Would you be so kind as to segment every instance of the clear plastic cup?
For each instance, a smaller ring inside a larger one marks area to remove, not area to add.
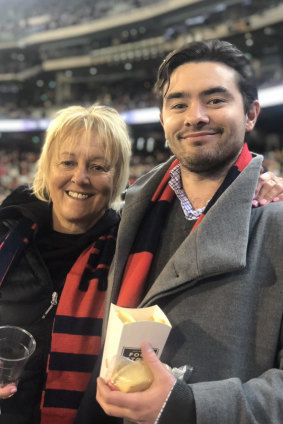
[[[0,387],[3,387],[11,383],[17,385],[25,365],[35,350],[36,344],[34,337],[29,332],[22,328],[15,326],[0,326]]]

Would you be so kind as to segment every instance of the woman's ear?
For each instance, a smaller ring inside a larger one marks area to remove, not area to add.
[[[246,132],[250,132],[254,127],[257,121],[260,111],[260,105],[258,100],[254,100],[249,109],[246,115]]]

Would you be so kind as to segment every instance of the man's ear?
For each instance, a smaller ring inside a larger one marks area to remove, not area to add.
[[[260,105],[258,100],[254,100],[249,109],[246,115],[246,132],[248,132],[252,131],[255,125],[260,112]]]

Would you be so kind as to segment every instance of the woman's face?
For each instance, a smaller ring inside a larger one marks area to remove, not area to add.
[[[58,232],[75,234],[84,233],[89,229],[101,218],[108,207],[113,191],[113,183],[115,171],[104,156],[104,150],[98,141],[98,133],[94,131],[89,141],[83,133],[79,138],[77,142],[73,143],[69,146],[68,140],[60,146],[58,154],[51,159],[49,181],[49,186],[50,196],[53,203],[52,215],[53,217],[53,229]]]

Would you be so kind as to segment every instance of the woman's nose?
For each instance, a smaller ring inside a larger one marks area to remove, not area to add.
[[[77,184],[87,184],[90,182],[89,177],[89,175],[87,169],[83,167],[78,167],[75,171],[72,178],[72,182],[76,183]]]

